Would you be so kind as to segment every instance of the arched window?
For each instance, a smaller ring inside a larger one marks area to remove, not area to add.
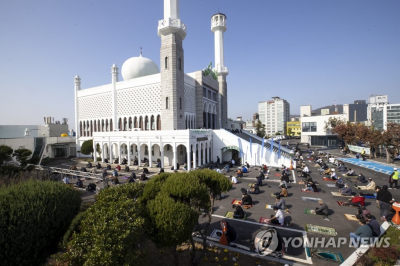
[[[127,119],[125,116],[123,126],[123,130],[126,131],[127,129]]]
[[[151,130],[155,130],[155,119],[153,114],[151,117],[150,128]]]
[[[83,134],[83,130],[82,121],[80,121],[80,136],[84,135]]]
[[[166,109],[169,109],[169,97],[166,97]]]
[[[149,123],[148,116],[145,116],[145,130],[149,130]]]
[[[93,121],[90,121],[90,136],[93,136]]]
[[[139,121],[139,127],[142,131],[143,129],[143,120],[142,116],[140,116]]]
[[[109,123],[107,118],[106,120],[106,130],[108,133],[109,129]]]
[[[182,109],[182,100],[180,96],[179,101],[180,109]]]
[[[102,119],[101,128],[102,128],[102,132],[104,132],[105,131],[104,126],[105,126],[104,121],[104,119]]]
[[[118,127],[119,131],[121,131],[123,130],[122,124],[122,120],[123,119],[119,118],[119,124],[118,122],[119,126],[118,124],[119,129]]]
[[[139,127],[137,125],[138,120],[137,122],[137,117],[134,117],[134,128],[135,128]]]
[[[110,130],[112,133],[113,129],[113,123],[111,118],[110,120]]]
[[[165,57],[165,69],[168,69],[168,57]]]
[[[182,61],[180,57],[179,59],[179,69],[181,72],[182,68]]]
[[[97,122],[95,119],[94,124],[94,132],[97,132]]]
[[[159,114],[157,117],[157,130],[161,130],[161,118]]]
[[[129,129],[132,129],[132,117],[129,117]]]

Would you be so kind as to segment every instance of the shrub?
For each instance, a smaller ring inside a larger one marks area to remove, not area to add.
[[[80,194],[73,189],[63,184],[49,181],[41,181],[31,180],[23,183],[0,188],[0,228],[2,228],[0,236],[0,260],[3,265],[38,265],[43,263],[51,252],[51,248],[57,248],[57,244],[75,215],[79,210],[81,202]]]
[[[80,227],[80,232],[75,232],[67,246],[66,253],[55,255],[58,265],[72,265],[76,266],[83,265],[144,265],[140,259],[140,253],[134,247],[135,243],[141,235],[144,224],[144,219],[140,216],[141,210],[141,205],[135,200],[143,194],[143,184],[134,183],[130,183],[123,186],[119,186],[111,188],[103,189],[96,198],[96,203],[86,211]]]

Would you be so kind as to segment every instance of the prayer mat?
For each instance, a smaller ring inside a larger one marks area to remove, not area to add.
[[[248,209],[252,207],[254,205],[243,205],[242,204],[243,208]]]
[[[214,229],[210,236],[210,237],[219,239],[222,235],[222,231],[218,229]]]
[[[325,177],[322,179],[325,181],[333,181],[334,182],[338,180],[333,180],[329,178]]]
[[[315,210],[309,209],[304,209],[304,213],[307,214],[316,215],[316,214]]]
[[[337,234],[336,230],[333,228],[326,227],[314,225],[308,224],[306,224],[305,227],[306,231],[312,233],[317,233],[332,236],[336,236]]]
[[[235,212],[227,212],[225,216],[226,218],[235,219],[240,219],[240,218],[235,218],[233,217],[234,213]],[[246,220],[247,216],[247,215],[245,212],[243,219],[242,217],[241,219]]]
[[[273,205],[268,205],[267,203],[266,208],[267,209],[273,209]]]
[[[269,218],[264,217],[260,217],[259,222],[260,223],[264,224],[268,224],[270,220]]]
[[[364,195],[365,198],[372,199],[376,199],[376,196],[366,196]]]
[[[243,203],[239,200],[234,199],[231,203],[233,205],[240,205]]]
[[[342,263],[345,261],[344,260],[341,254],[337,252],[334,252],[326,250],[322,250],[322,249],[306,247],[307,256],[314,258],[338,263]]]
[[[358,178],[358,176],[357,175],[353,176],[350,176],[346,174],[344,174],[341,176],[348,178]]]
[[[305,191],[301,190],[302,192],[311,193],[320,193],[318,191],[316,192],[308,190]]]
[[[281,176],[281,174],[277,174],[277,173],[274,175],[278,177]]]
[[[334,184],[326,184],[326,186],[331,187],[336,187],[336,185]]]
[[[347,196],[343,195],[339,192],[332,192],[331,191],[332,195],[336,196],[345,197],[349,197],[350,198],[354,196]]]
[[[345,204],[348,204],[348,202],[341,201],[337,201],[338,205],[341,206],[350,206]]]
[[[123,178],[123,179],[127,179],[131,176],[126,176],[124,177]]]
[[[346,220],[354,221],[358,221],[358,220],[355,215],[349,214],[344,214],[344,216],[348,219]]]
[[[276,193],[271,193],[272,198],[273,197],[278,197],[276,196],[280,194],[279,193],[275,194]],[[282,197],[282,196],[281,195],[281,197]]]
[[[302,197],[303,202],[304,201],[317,202],[318,202],[322,200],[323,199],[311,197]]]

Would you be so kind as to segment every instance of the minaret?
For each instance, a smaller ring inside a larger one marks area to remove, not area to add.
[[[75,105],[75,125],[76,139],[77,149],[75,150],[78,150],[79,144],[79,138],[81,133],[79,125],[79,116],[78,97],[78,91],[81,90],[81,80],[79,76],[80,75],[76,75],[74,79],[74,87]]]
[[[118,129],[117,124],[118,126],[117,117],[117,101],[116,88],[116,84],[118,81],[118,74],[119,76],[118,68],[115,63],[111,68],[112,78],[112,115],[113,113],[112,120],[113,131]]]
[[[228,119],[227,106],[227,88],[226,77],[229,73],[228,69],[224,64],[224,44],[223,33],[227,30],[227,26],[226,22],[227,18],[225,14],[219,13],[213,15],[211,19],[211,29],[214,33],[215,41],[215,66],[214,70],[217,71],[218,80],[219,84],[219,106],[220,110],[219,115],[219,128],[226,128]]]
[[[179,14],[179,0],[164,0],[164,19],[159,21],[158,30],[158,34],[161,38],[160,60],[161,82],[161,130],[174,130],[185,129],[184,110],[184,53],[182,43],[186,35],[186,26],[181,22]]]

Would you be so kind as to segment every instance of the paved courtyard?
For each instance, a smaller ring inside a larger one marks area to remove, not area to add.
[[[320,234],[305,232],[305,224],[334,228],[338,234],[333,238],[344,237],[349,238],[349,233],[355,231],[359,226],[358,222],[348,220],[343,214],[356,214],[357,208],[337,205],[337,201],[347,201],[349,198],[333,196],[330,192],[338,192],[337,188],[328,187],[327,184],[334,184],[334,182],[322,181],[323,176],[316,172],[315,163],[307,160],[313,180],[319,182],[319,188],[325,191],[325,193],[309,193],[300,191],[305,186],[297,184],[301,179],[293,175],[297,172],[293,170],[290,179],[297,182],[289,183],[289,195],[285,200],[290,213],[285,214],[285,222],[289,222],[293,225],[289,227],[277,227],[278,232],[284,237],[298,237],[307,238],[311,241],[316,238],[328,240],[329,236]],[[235,219],[227,219],[239,234],[237,244],[253,250],[253,240],[258,231],[267,226],[259,223],[261,217],[269,217],[274,213],[272,209],[266,209],[266,204],[273,205],[276,199],[271,194],[279,191],[278,184],[279,177],[275,175],[275,169],[271,169],[268,179],[264,180],[260,195],[252,195],[254,204],[252,208],[246,210],[247,220]],[[259,167],[251,167],[250,172],[242,178],[238,179],[239,183],[233,186],[232,190],[223,194],[222,200],[216,201],[212,223],[208,235],[212,233],[214,229],[220,229],[219,221],[225,218],[225,213],[233,211],[231,202],[235,199],[241,199],[241,188],[249,189],[248,184],[255,182]],[[288,247],[287,252],[283,259],[290,261],[295,261],[302,264],[316,264],[333,265],[338,264],[307,257],[304,247]],[[323,216],[304,214],[304,208],[313,209],[318,206],[318,202],[303,201],[301,197],[313,197],[322,199],[328,206],[330,211],[330,221],[323,220]],[[362,172],[366,178],[371,177],[379,187],[388,184],[389,175],[363,167],[346,163],[347,168],[352,167],[358,173]],[[340,253],[344,260],[356,250],[347,244],[337,248],[331,247],[321,249]],[[383,223],[379,218],[379,210],[374,199],[366,199],[366,207],[376,217],[378,222]],[[84,191],[84,200],[93,200],[94,193]],[[400,190],[390,190],[394,199],[400,199]],[[337,158],[343,157],[338,150],[326,150]],[[56,164],[60,167],[69,168],[71,161]],[[149,178],[158,172],[158,168],[151,168]],[[119,176],[120,183],[126,183],[123,171]],[[354,183],[347,182],[353,187],[353,192],[357,193],[360,191],[354,188]],[[132,167],[138,176],[142,172]],[[227,175],[233,175],[235,169],[231,169]],[[85,181],[85,185],[93,181]],[[375,163],[381,163],[378,159]],[[102,187],[101,183],[97,186]],[[75,182],[72,178],[71,182]]]

